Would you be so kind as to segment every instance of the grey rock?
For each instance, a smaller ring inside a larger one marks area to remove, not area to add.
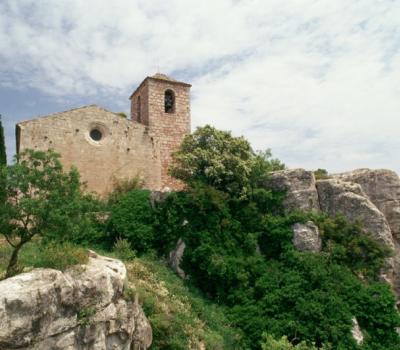
[[[291,170],[285,170],[273,172],[270,178],[266,181],[265,186],[269,188],[273,188],[279,190],[287,190],[287,196],[284,203],[286,211],[301,210],[308,211],[312,210],[317,211],[320,209],[318,200],[318,196],[315,184],[316,184],[314,173],[311,171],[307,171],[303,169],[295,169]]]
[[[179,239],[174,250],[169,253],[169,264],[172,269],[183,279],[185,279],[186,275],[182,268],[180,266],[186,246],[182,239],[180,237]]]
[[[356,341],[358,345],[361,345],[363,343],[364,339],[364,337],[357,320],[354,316],[352,319],[352,324],[353,324],[351,332],[352,335],[354,340]]]
[[[293,243],[297,250],[301,251],[305,251],[318,252],[321,250],[322,243],[318,228],[312,221],[308,221],[306,224],[301,223],[297,223],[293,225],[293,233],[294,231],[293,239]]]
[[[343,181],[334,177],[334,179],[320,180],[316,182],[321,210],[327,213],[331,216],[335,216],[339,214],[343,215],[351,222],[361,222],[366,231],[370,232],[372,236],[375,240],[394,250],[394,243],[389,225],[385,217],[369,199],[359,184]]]
[[[146,349],[150,347],[152,338],[151,328],[141,308],[137,303],[125,301],[122,297],[123,288],[126,281],[126,270],[124,264],[117,260],[103,257],[91,252],[88,263],[70,269],[65,272],[49,269],[36,269],[5,280],[0,282],[0,348],[5,350],[10,349],[94,350],[129,349]]]
[[[398,241],[400,241],[400,178],[394,171],[383,169],[374,170],[368,169],[356,169],[358,170],[333,175],[336,177],[348,181],[358,183],[371,201],[385,216],[391,229],[393,237]]]

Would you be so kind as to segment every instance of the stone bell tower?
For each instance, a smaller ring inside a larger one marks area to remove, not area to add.
[[[158,73],[145,79],[133,93],[130,97],[131,103],[131,120],[146,125],[151,133],[157,138],[160,147],[161,167],[161,176],[162,190],[167,188],[175,190],[181,188],[182,184],[168,175],[168,169],[171,164],[172,159],[171,155],[179,146],[185,135],[190,134],[190,91],[191,85],[186,83],[177,81],[163,74]]]

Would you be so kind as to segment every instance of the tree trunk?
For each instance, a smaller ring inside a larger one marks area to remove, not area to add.
[[[18,263],[18,256],[19,252],[22,247],[24,243],[19,243],[14,249],[11,256],[7,269],[6,273],[5,278],[8,278],[13,276],[20,272],[19,270]]]

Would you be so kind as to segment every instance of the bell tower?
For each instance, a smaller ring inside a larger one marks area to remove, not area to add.
[[[157,138],[160,147],[161,167],[161,180],[163,189],[169,188],[174,190],[182,188],[182,184],[178,180],[171,178],[168,174],[168,169],[171,164],[172,159],[171,155],[180,145],[185,135],[190,134],[190,124],[191,120],[190,111],[190,91],[191,85],[186,83],[177,81],[163,74],[158,73],[150,77],[147,77],[139,86],[130,97],[131,103],[131,120],[146,125],[151,133]]]

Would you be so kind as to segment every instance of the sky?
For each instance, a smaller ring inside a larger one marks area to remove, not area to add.
[[[129,112],[129,96],[146,76],[159,72],[192,84],[192,129],[207,124],[245,136],[256,150],[272,149],[272,153],[290,168],[300,167],[308,169],[326,168],[330,173],[362,168],[388,168],[400,172],[400,0],[202,0],[17,0],[0,0],[0,111],[5,129],[7,150],[10,160],[15,151],[14,127],[16,122],[85,105],[96,104],[116,112]]]

